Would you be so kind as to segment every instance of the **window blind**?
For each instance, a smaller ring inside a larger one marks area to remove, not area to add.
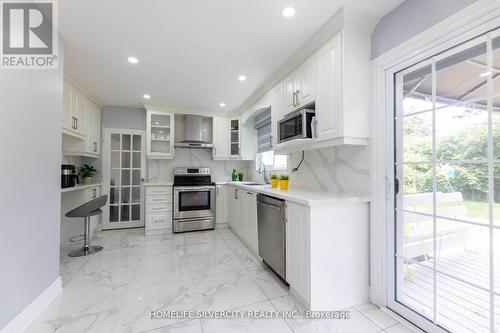
[[[257,132],[257,152],[260,153],[265,152],[271,150],[271,108],[269,107],[255,117],[255,128]]]

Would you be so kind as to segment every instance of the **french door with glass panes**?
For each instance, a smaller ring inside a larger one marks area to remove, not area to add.
[[[145,132],[141,130],[118,129],[106,128],[104,138],[103,161],[103,185],[104,193],[108,194],[108,203],[103,215],[103,229],[111,229],[137,227],[144,226],[144,212],[143,187],[145,164]]]
[[[395,94],[394,139],[391,145],[394,150],[394,170],[396,189],[392,209],[394,219],[388,232],[389,246],[389,266],[388,306],[427,330],[476,333],[500,331],[500,31],[493,31],[462,44],[395,74],[394,79]]]

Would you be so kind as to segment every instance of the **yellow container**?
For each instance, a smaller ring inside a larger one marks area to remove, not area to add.
[[[279,186],[281,191],[285,191],[289,188],[288,187],[289,180],[279,180]]]
[[[270,179],[271,187],[273,188],[277,188],[278,186],[279,179]]]

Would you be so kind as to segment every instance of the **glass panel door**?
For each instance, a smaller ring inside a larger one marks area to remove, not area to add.
[[[240,154],[240,136],[239,119],[232,119],[230,123],[231,124],[230,143],[230,152],[231,156],[239,156]]]
[[[150,148],[152,154],[158,153],[163,154],[171,154],[171,130],[170,126],[171,122],[171,116],[166,114],[157,114],[151,113],[151,126],[150,130],[151,136]]]
[[[113,129],[105,129],[105,150],[103,153],[103,178],[105,193],[109,193],[108,206],[105,210],[103,224],[103,229],[110,229],[135,227],[144,225],[143,189],[142,184],[145,165],[145,152],[144,131]]]
[[[395,199],[394,261],[394,298],[397,303],[432,322],[435,328],[455,332],[494,332],[500,330],[500,304],[497,299],[500,291],[500,269],[500,239],[496,238],[500,228],[500,142],[499,114],[500,110],[500,37],[495,33],[490,33],[395,74],[395,182],[398,190]]]

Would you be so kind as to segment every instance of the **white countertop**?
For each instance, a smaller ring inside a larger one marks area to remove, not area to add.
[[[319,206],[343,203],[354,203],[369,202],[370,200],[369,196],[361,196],[353,194],[344,194],[332,192],[328,192],[317,190],[295,188],[291,187],[286,191],[282,191],[278,188],[271,188],[270,185],[245,185],[246,182],[226,182],[227,185],[243,189],[252,192],[260,193],[308,206]]]
[[[155,183],[149,182],[151,183],[143,183],[142,185],[147,187],[158,186],[172,186],[173,184],[173,182]]]
[[[73,187],[65,188],[61,189],[61,193],[71,192],[76,191],[82,190],[90,188],[98,187],[102,185],[102,183],[95,183],[93,184],[77,185]]]

